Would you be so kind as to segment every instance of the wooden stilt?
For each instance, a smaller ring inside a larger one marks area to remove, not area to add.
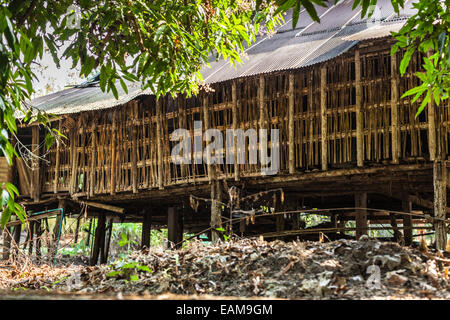
[[[29,221],[28,239],[28,255],[32,256],[34,245],[34,239],[35,223],[36,222],[32,221],[30,223]]]
[[[78,243],[79,230],[80,226],[81,214],[77,217],[76,227],[75,229],[75,233],[74,242],[75,244]]]
[[[368,230],[367,217],[367,211],[363,209],[357,209],[356,212],[356,239],[358,239],[363,235],[367,235]],[[355,207],[360,208],[367,208],[367,193],[363,192],[360,192],[355,194]]]
[[[447,192],[446,179],[447,173],[447,169],[444,161],[435,160],[433,166],[433,175],[434,197],[434,217],[440,219],[446,219]],[[444,221],[435,221],[434,223],[436,242],[436,249],[441,250],[445,250],[447,241],[447,230],[446,225]]]
[[[35,223],[35,227],[36,243],[36,255],[39,259],[41,256],[41,252],[42,236],[43,232],[42,228],[42,224],[41,220],[37,220]]]
[[[403,225],[404,229],[403,231],[404,235],[404,239],[405,245],[410,246],[412,243],[413,237],[413,233],[412,216],[408,215],[404,215],[403,218]],[[409,198],[408,194],[403,195],[402,206],[402,211],[410,213],[412,210],[412,202]]]
[[[141,241],[141,247],[142,249],[146,248],[150,248],[151,240],[151,231],[152,217],[151,212],[144,211],[143,218],[142,234]]]
[[[104,213],[100,213],[98,216],[97,223],[97,227],[95,231],[94,243],[93,250],[91,258],[90,263],[91,266],[96,265],[103,248],[105,237],[105,225],[106,217]]]
[[[21,224],[14,226],[14,231],[13,238],[16,245],[14,247],[14,251],[13,251],[17,256],[20,243],[21,233],[22,229],[22,225]],[[18,218],[15,219],[18,220]]]
[[[396,215],[392,213],[389,214],[390,218],[390,223],[392,227],[394,234],[394,241],[400,244],[404,244],[404,241],[402,233],[399,230],[397,222]]]
[[[88,247],[90,244],[91,235],[92,229],[93,219],[90,219],[88,230],[88,232],[86,244]]]
[[[168,210],[168,238],[170,245],[170,247],[179,248],[181,247],[180,243],[182,240],[183,229],[182,216],[180,209],[175,207],[170,207]]]
[[[219,235],[216,230],[218,228],[222,227],[221,217],[222,209],[221,211],[221,206],[219,203],[221,200],[221,194],[220,185],[219,181],[216,180],[211,183],[211,198],[212,202],[211,203],[211,227],[214,229],[211,234],[212,236],[212,242],[215,243],[220,239]]]
[[[110,245],[112,233],[113,224],[113,220],[111,217],[108,222],[108,226],[106,228],[106,234],[107,232],[106,238],[106,242],[104,246],[103,254],[103,258],[101,261],[102,264],[107,263],[109,255]]]
[[[11,237],[10,232],[11,232],[11,228],[9,228],[5,227],[3,231],[3,254],[2,256],[3,260],[8,260],[10,256],[11,241]]]

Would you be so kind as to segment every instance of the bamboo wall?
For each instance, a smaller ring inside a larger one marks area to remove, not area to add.
[[[164,97],[157,101],[151,96],[141,98],[114,109],[88,112],[68,116],[55,123],[69,139],[65,145],[53,146],[47,157],[49,165],[42,163],[39,169],[43,193],[67,192],[78,195],[114,194],[125,191],[136,193],[143,189],[160,188],[171,185],[205,182],[213,178],[239,179],[261,175],[259,164],[219,164],[215,170],[205,164],[173,165],[170,155],[174,143],[169,138],[171,132],[178,128],[188,128],[194,138],[193,121],[202,119],[204,128],[216,128],[225,133],[225,129],[276,128],[280,130],[279,158],[280,162],[280,175],[317,169],[324,170],[369,165],[373,163],[398,163],[430,158],[430,149],[436,148],[428,141],[440,137],[436,144],[446,159],[448,151],[448,108],[440,107],[430,116],[441,125],[442,134],[437,136],[433,128],[429,131],[430,111],[426,111],[416,120],[415,115],[420,100],[412,105],[409,99],[399,99],[404,92],[419,82],[413,75],[420,67],[421,56],[413,57],[408,73],[402,78],[396,71],[401,60],[400,55],[391,60],[389,47],[380,43],[359,47],[329,62],[298,70],[292,70],[229,81],[211,86],[214,92],[202,93],[195,97]]]

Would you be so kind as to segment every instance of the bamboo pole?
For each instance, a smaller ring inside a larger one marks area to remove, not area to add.
[[[113,195],[116,193],[116,151],[117,145],[116,141],[117,121],[117,115],[116,110],[114,110],[112,116],[111,137],[111,157],[110,184],[110,194]]]
[[[37,158],[32,164],[32,187],[31,189],[32,193],[32,197],[34,201],[39,201],[40,197],[40,162],[39,158],[40,154],[40,149],[39,144],[40,146],[39,126],[32,126],[32,151]]]
[[[399,128],[398,105],[399,104],[398,75],[397,56],[395,55],[391,57],[391,123],[392,133],[391,137],[392,149],[392,163],[397,164],[399,163],[400,149]]]
[[[357,167],[363,167],[363,161],[364,153],[363,148],[364,144],[363,129],[362,104],[362,94],[361,71],[361,65],[360,54],[359,50],[356,50],[355,55],[355,75],[356,97],[356,134],[357,146],[356,144],[357,150]]]
[[[164,171],[163,156],[162,135],[162,117],[161,112],[162,114],[162,110],[161,100],[157,98],[156,103],[156,118],[157,122],[156,127],[156,134],[157,150],[158,172],[158,185],[159,189],[163,189],[163,177]]]
[[[59,178],[60,162],[60,144],[58,141],[56,147],[56,151],[55,157],[56,155],[55,164],[54,179],[54,183],[53,190],[54,194],[57,194],[58,192],[58,182]],[[59,120],[58,123],[58,130],[60,133],[62,128],[61,121],[61,120]]]
[[[321,158],[322,170],[327,170],[328,166],[327,157],[328,159],[327,146],[327,95],[326,97],[327,70],[326,66],[323,66],[320,71],[321,72],[320,81],[320,94],[321,126]]]
[[[132,190],[134,194],[138,193],[138,182],[137,161],[137,154],[138,150],[137,139],[137,127],[138,123],[137,119],[138,115],[138,103],[137,101],[133,101],[133,110],[131,134],[131,138],[132,142],[131,147],[131,172],[132,186]]]
[[[294,74],[290,72],[289,77],[289,89],[288,93],[289,99],[288,122],[288,133],[289,145],[288,143],[289,149],[289,174],[295,173],[295,156],[294,133],[295,133],[294,128],[295,124],[294,119],[295,112],[294,114]]]
[[[238,108],[238,102],[236,85],[236,81],[233,81],[232,86],[232,102],[233,100],[232,109],[232,127],[234,132],[233,139],[234,167],[234,180],[239,182],[240,178],[240,167],[238,163],[238,151],[237,140],[236,131],[238,128],[238,110],[241,108]]]

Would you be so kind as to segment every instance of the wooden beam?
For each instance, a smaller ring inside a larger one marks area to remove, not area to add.
[[[392,132],[391,136],[392,152],[392,164],[399,164],[400,148],[399,120],[398,112],[399,96],[399,85],[398,74],[399,74],[397,62],[397,55],[391,56],[391,124]]]
[[[289,98],[288,115],[288,137],[289,141],[288,145],[289,149],[289,158],[288,156],[289,166],[288,164],[290,174],[295,173],[295,147],[294,143],[295,127],[294,115],[295,117],[294,100],[294,74],[290,72],[289,77],[289,89],[288,94]]]
[[[266,122],[267,120],[265,116],[266,111],[267,111],[265,107],[265,80],[264,75],[260,75],[259,78],[258,95],[258,99],[259,119],[259,129],[267,129],[267,124]]]
[[[321,160],[322,170],[325,171],[328,169],[328,161],[327,138],[327,95],[326,90],[327,78],[327,69],[325,65],[321,69],[320,90],[320,94],[321,126]]]
[[[83,203],[89,206],[110,211],[117,213],[122,214],[125,212],[125,209],[120,207],[115,206],[101,203],[89,201],[76,201],[74,202]]]
[[[356,50],[355,55],[355,76],[356,98],[356,130],[357,164],[358,168],[363,166],[364,152],[363,119],[362,102],[362,93],[361,70],[361,65],[360,54],[359,50]]]

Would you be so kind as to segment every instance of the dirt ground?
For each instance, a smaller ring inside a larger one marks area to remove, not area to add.
[[[81,259],[75,260],[59,256],[55,267],[45,264],[38,265],[31,262],[0,265],[0,294],[3,299],[107,299],[232,299],[240,298],[257,299],[450,299],[450,255],[404,247],[395,243],[383,242],[367,238],[357,241],[344,239],[326,243],[293,241],[289,242],[276,241],[270,242],[249,239],[233,240],[209,247],[199,242],[191,242],[186,249],[174,250],[164,250],[157,248],[132,253],[128,259],[111,264],[89,267],[80,264]]]

